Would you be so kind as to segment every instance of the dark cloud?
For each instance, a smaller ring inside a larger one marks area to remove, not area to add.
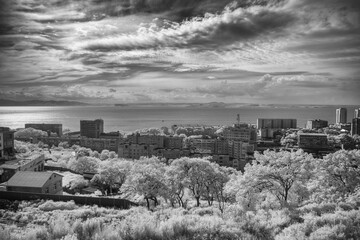
[[[360,62],[360,24],[359,20],[360,0],[301,0],[237,0],[30,0],[0,0],[0,83],[7,96],[53,98],[85,100],[120,97],[136,101],[150,101],[166,99],[192,99],[200,96],[207,100],[213,97],[228,99],[254,98],[263,95],[269,97],[281,94],[289,96],[305,91],[324,96],[341,91],[342,97],[346,91],[352,94],[352,99],[358,99],[354,89],[360,87],[356,81],[360,73],[357,69]],[[151,93],[143,90],[151,87]],[[17,89],[26,85],[27,89]]]
[[[147,27],[140,28],[136,34],[113,36],[106,38],[91,40],[83,43],[79,43],[79,47],[89,50],[96,50],[105,51],[120,50],[143,49],[169,47],[184,47],[211,48],[218,46],[230,44],[236,41],[245,41],[256,36],[270,34],[281,34],[283,28],[294,20],[293,16],[279,9],[263,8],[253,8],[249,9],[237,8],[228,8],[219,14],[208,14],[201,18],[193,18],[180,23],[156,21],[152,23]]]

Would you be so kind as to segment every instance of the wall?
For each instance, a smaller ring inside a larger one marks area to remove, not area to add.
[[[38,187],[40,188],[28,187],[21,187],[7,186],[7,191],[12,192],[21,192],[38,193],[42,193],[42,188]],[[3,193],[2,191],[1,196]]]
[[[59,174],[53,173],[55,174],[52,174],[50,179],[45,183],[42,189],[42,193],[55,194],[62,194],[62,176],[57,175]]]
[[[40,199],[58,201],[68,201],[73,200],[76,204],[87,205],[93,205],[95,204],[101,207],[116,207],[122,209],[128,209],[132,206],[137,206],[137,204],[133,202],[123,199],[110,198],[92,197],[65,195],[42,194],[38,193],[14,192],[10,192],[2,191],[0,194],[0,199],[15,200],[33,200]]]

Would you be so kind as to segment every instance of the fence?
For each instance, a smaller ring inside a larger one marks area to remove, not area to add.
[[[66,172],[66,171],[76,174],[80,174],[81,176],[81,173],[75,171],[67,168],[55,166],[44,165],[44,170],[55,171]]]
[[[58,201],[68,201],[73,200],[76,204],[85,205],[97,205],[103,207],[114,207],[122,209],[128,209],[132,206],[137,206],[137,204],[127,200],[123,199],[112,198],[96,197],[75,196],[71,195],[60,195],[44,194],[36,193],[20,192],[0,191],[0,199],[5,199],[14,201],[15,200],[35,200],[40,199]]]

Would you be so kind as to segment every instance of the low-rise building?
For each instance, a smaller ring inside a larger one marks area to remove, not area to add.
[[[244,123],[237,123],[232,126],[225,129],[223,134],[225,139],[232,141],[239,141],[244,142],[255,143],[257,139],[257,134],[256,129],[248,124]]]
[[[257,120],[257,128],[260,129],[264,128],[277,129],[286,129],[297,128],[297,120],[295,119],[264,119],[260,118],[258,119]]]
[[[166,136],[164,140],[164,148],[167,149],[182,149],[183,147],[183,143],[184,139],[183,137],[173,136]]]
[[[16,172],[21,171],[44,171],[44,168],[45,158],[44,154],[34,154],[34,155],[24,158],[19,158],[15,160],[8,161],[4,164],[0,165],[0,182],[4,182],[10,179]]]
[[[189,157],[190,155],[190,150],[188,149],[154,149],[151,155],[153,155],[161,158],[172,159],[177,159],[183,157]]]
[[[51,172],[41,172],[23,171],[19,171],[7,181],[6,186],[7,191],[22,192],[38,193],[51,194],[62,194],[62,178],[63,176],[57,173]]]
[[[110,132],[106,133],[100,133],[100,134],[99,138],[102,139],[118,139],[122,138],[122,134],[121,136],[120,132]]]
[[[143,156],[149,156],[150,147],[153,148],[155,148],[153,146],[149,146],[144,144],[136,144],[130,143],[126,143],[124,144],[120,144],[118,150],[118,157],[121,158],[138,159]]]
[[[137,142],[136,143],[138,144],[153,145],[157,148],[164,148],[164,144],[165,136],[161,135],[147,134],[139,134],[137,138]]]
[[[308,120],[306,124],[306,128],[309,129],[319,129],[323,128],[328,127],[328,121],[324,120],[317,119],[313,120]]]
[[[197,138],[193,138],[191,142],[191,148],[194,148],[195,152],[202,152],[206,151],[207,153],[212,154],[215,152],[215,139],[209,139]]]
[[[118,151],[118,147],[119,141],[118,139],[110,139],[90,138],[83,138],[81,139],[80,140],[80,146],[92,149],[97,151],[100,152],[103,150],[116,151],[114,152]]]
[[[218,155],[228,155],[229,153],[229,141],[225,139],[216,139],[215,142],[215,151],[214,153]]]
[[[275,134],[279,129],[265,128],[260,128],[262,129],[258,129],[258,134],[261,139],[273,139]]]
[[[329,148],[327,135],[325,134],[304,133],[303,133],[299,133],[301,134],[298,134],[298,147],[304,149],[304,150],[308,149],[313,150],[321,150]]]
[[[246,159],[252,156],[253,156],[255,148],[254,144],[238,141],[229,141],[229,154],[231,158],[238,159]]]
[[[229,155],[212,155],[212,158],[210,160],[211,162],[215,162],[221,166],[230,167],[234,167],[233,162],[234,162],[232,158],[231,160]]]

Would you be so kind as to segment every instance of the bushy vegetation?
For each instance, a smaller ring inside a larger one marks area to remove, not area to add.
[[[169,162],[155,157],[136,160],[119,159],[110,157],[101,159],[101,154],[74,146],[73,153],[60,155],[59,159],[68,159],[67,163],[86,171],[93,171],[97,173],[90,182],[104,192],[138,202],[140,206],[127,210],[107,209],[94,206],[78,206],[72,202],[67,203],[47,201],[21,202],[17,208],[0,210],[0,217],[8,222],[0,233],[0,239],[360,239],[360,150],[342,150],[318,159],[300,150],[295,152],[282,151],[278,152],[266,151],[262,154],[256,154],[254,162],[246,165],[244,174],[231,168],[222,167],[206,159],[196,158],[181,158]],[[69,185],[75,188],[83,184],[81,178]]]

